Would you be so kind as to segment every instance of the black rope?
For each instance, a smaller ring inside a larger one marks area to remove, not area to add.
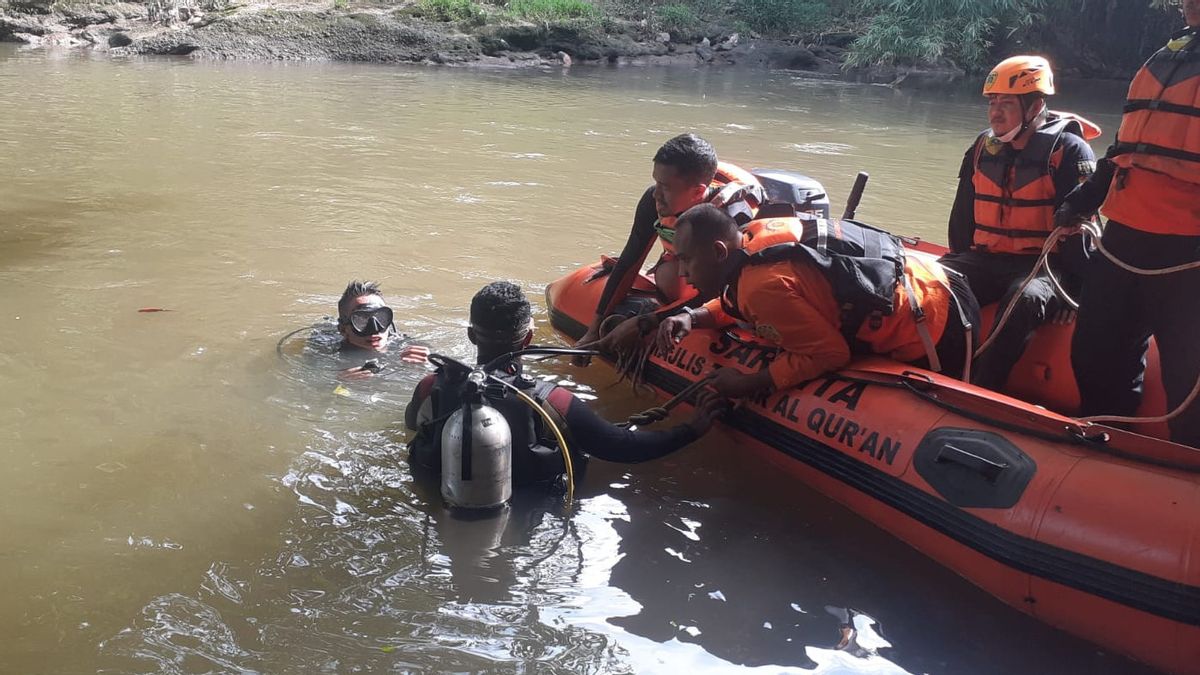
[[[645,426],[667,418],[671,410],[705,385],[715,375],[716,371],[690,384],[662,405],[650,408],[630,416],[626,421],[617,425],[624,428],[638,426]]]

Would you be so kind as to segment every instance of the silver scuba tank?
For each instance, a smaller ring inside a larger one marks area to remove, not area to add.
[[[512,435],[508,422],[498,410],[476,399],[466,403],[448,418],[443,428],[441,442],[441,494],[450,507],[469,509],[488,509],[503,505],[510,499],[512,492]],[[472,373],[471,379],[478,379],[477,385],[482,385],[483,373]]]

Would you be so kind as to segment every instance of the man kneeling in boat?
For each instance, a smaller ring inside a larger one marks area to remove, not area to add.
[[[513,359],[494,373],[528,394],[553,417],[568,438],[569,449],[615,462],[635,463],[659,458],[686,446],[707,432],[716,416],[725,410],[725,401],[710,393],[699,398],[692,419],[669,430],[628,430],[605,421],[568,390],[524,375],[519,360]],[[534,333],[531,306],[520,288],[513,283],[499,281],[488,284],[471,301],[468,338],[477,348],[477,364],[485,364],[529,346]],[[506,388],[501,399],[488,402],[504,416],[512,431],[512,471],[514,486],[556,481],[567,470],[556,441],[535,412]],[[410,464],[427,469],[440,470],[442,429],[448,416],[462,406],[462,384],[443,368],[419,382],[404,416],[407,428],[418,432],[409,444]],[[587,458],[582,454],[571,458],[578,477]]]
[[[742,225],[751,220],[763,198],[763,190],[758,180],[750,173],[729,163],[720,162],[711,144],[689,132],[672,138],[659,148],[653,159],[653,185],[645,191],[638,203],[629,237],[605,284],[595,315],[585,334],[577,343],[582,347],[591,344],[625,318],[657,310],[661,307],[674,308],[694,295],[680,282],[673,243],[677,218],[683,212],[696,204],[709,203],[721,208]],[[656,239],[662,243],[663,251],[653,269],[658,298],[629,298],[629,294],[644,262]],[[586,365],[588,358],[576,358],[576,364]]]
[[[752,375],[729,368],[719,369],[710,385],[721,396],[740,399],[767,390],[787,389],[847,365],[853,353],[875,353],[961,378],[980,310],[963,278],[914,255],[906,255],[900,241],[887,233],[850,221],[835,223],[818,218],[771,218],[754,221],[742,231],[731,217],[710,205],[696,206],[680,216],[675,241],[680,274],[705,297],[718,297],[697,310],[688,309],[663,321],[657,337],[660,351],[693,329],[721,327],[740,320],[752,324],[757,335],[782,349],[770,366]],[[840,242],[854,242],[863,249],[877,251],[880,258],[852,257]],[[867,279],[875,282],[868,287],[861,284]]]

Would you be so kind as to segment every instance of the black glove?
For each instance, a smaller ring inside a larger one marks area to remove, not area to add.
[[[1078,196],[1081,186],[1077,186],[1072,192],[1067,195],[1063,202],[1056,210],[1054,214],[1054,225],[1057,227],[1071,227],[1090,217],[1091,214],[1083,213],[1076,209],[1072,201],[1072,196]]]

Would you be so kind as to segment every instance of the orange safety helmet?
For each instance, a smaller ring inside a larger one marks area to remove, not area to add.
[[[1045,95],[1055,95],[1052,70],[1049,63],[1045,58],[1038,56],[1021,55],[1008,58],[998,64],[989,74],[985,80],[983,88],[983,95],[1004,94],[1021,95],[1039,92]]]

